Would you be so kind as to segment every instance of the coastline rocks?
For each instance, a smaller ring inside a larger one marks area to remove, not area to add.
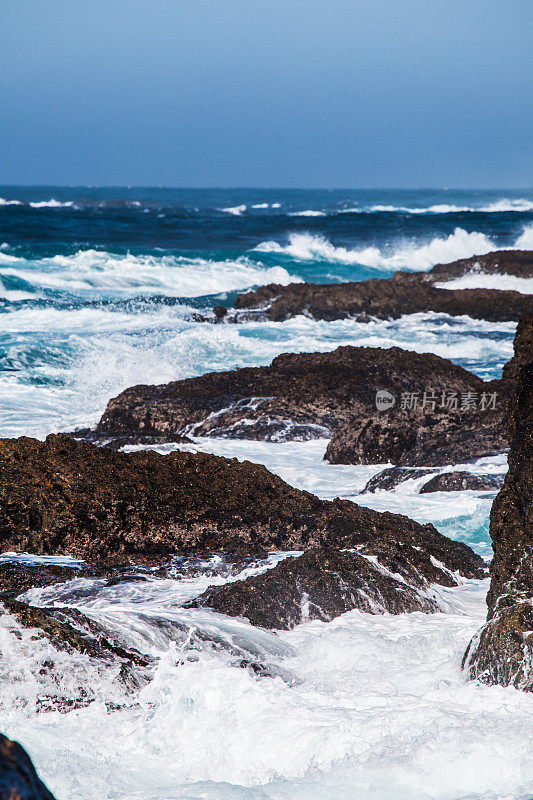
[[[40,779],[30,758],[22,746],[16,742],[12,741],[0,733],[0,800],[54,800],[54,797]]]
[[[380,472],[369,480],[359,494],[372,493],[380,490],[389,491],[395,488],[402,483],[408,480],[424,476],[433,472],[431,469],[418,469],[398,467],[390,467]]]
[[[227,615],[247,617],[252,624],[268,628],[289,629],[300,623],[314,619],[326,621],[355,608],[372,614],[397,614],[415,612],[434,613],[442,609],[437,592],[432,590],[431,583],[452,586],[460,582],[459,574],[479,577],[484,573],[480,562],[479,569],[463,561],[463,554],[453,549],[435,547],[436,541],[398,542],[391,539],[377,537],[374,541],[350,550],[312,550],[298,557],[287,558],[275,567],[257,576],[210,589],[188,605],[192,607],[206,606]],[[444,561],[434,557],[437,551]]]
[[[336,430],[327,447],[325,459],[334,464],[376,464],[390,462],[403,467],[433,467],[464,462],[500,453],[507,448],[505,422],[507,402],[505,397],[495,409],[482,411],[470,410],[437,410],[429,414],[416,409],[412,411],[393,408],[386,412],[377,412],[365,418],[354,418],[344,426]]]
[[[467,397],[450,381],[443,397],[436,396],[434,407],[428,403],[424,409],[423,390],[419,393],[413,408],[402,408],[401,401],[385,411],[374,410],[370,415],[355,415],[346,423],[336,429],[327,447],[325,459],[335,464],[367,464],[391,462],[400,467],[433,467],[462,463],[503,452],[507,449],[507,426],[508,406],[520,366],[533,358],[533,314],[527,314],[519,321],[514,341],[514,356],[503,369],[502,379],[489,382],[481,382],[471,390],[474,394]],[[449,399],[454,391],[456,400],[452,403]],[[426,383],[425,388],[435,390],[434,386]]]
[[[465,655],[463,665],[472,679],[478,679],[487,684],[513,685],[520,690],[533,691],[533,378],[533,360],[520,370],[515,393],[511,405],[509,423],[509,470],[503,487],[494,501],[491,512],[490,533],[493,542],[494,556],[491,566],[491,586],[487,597],[488,613],[487,623],[471,642]]]
[[[531,296],[508,290],[486,289],[454,289],[438,288],[432,284],[473,272],[480,273],[519,274],[528,277],[533,276],[533,254],[528,251],[502,251],[483,257],[475,257],[446,265],[439,265],[428,273],[414,273],[399,272],[390,278],[347,283],[327,284],[298,283],[285,286],[271,284],[237,296],[235,303],[235,309],[260,309],[263,316],[274,321],[283,321],[299,314],[306,314],[318,320],[333,320],[368,315],[381,319],[397,318],[403,315],[430,311],[455,316],[465,315],[490,321],[506,321],[517,320],[532,309]]]
[[[63,554],[106,564],[109,570],[114,564],[156,561],[168,555],[220,550],[242,553],[263,553],[268,549],[307,549],[317,546],[353,546],[380,535],[402,537],[417,536],[423,539],[434,534],[432,525],[421,525],[401,515],[376,512],[345,500],[323,501],[309,493],[295,489],[260,465],[199,453],[174,452],[165,456],[149,451],[124,454],[74,440],[66,435],[51,435],[43,442],[27,438],[0,440],[0,544],[3,550],[27,551],[36,554]]]
[[[186,434],[279,441],[327,437],[355,414],[368,419],[376,410],[376,391],[386,389],[396,392],[422,392],[429,387],[436,391],[481,392],[485,385],[480,378],[434,354],[420,354],[394,347],[388,349],[342,346],[331,352],[319,353],[284,354],[275,358],[270,366],[215,373],[158,386],[133,386],[110,400],[96,430],[96,436],[111,438],[150,436],[169,437]]]
[[[496,491],[500,489],[504,481],[504,475],[477,475],[473,473],[465,471],[454,471],[456,472],[443,473],[432,478],[428,482],[424,484],[420,490],[420,494],[442,491],[462,491],[466,490],[479,491]]]

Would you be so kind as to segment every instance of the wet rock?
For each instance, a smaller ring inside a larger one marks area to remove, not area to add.
[[[431,525],[421,525],[402,515],[375,512],[346,500],[322,501],[312,494],[293,488],[260,465],[199,453],[174,452],[164,457],[153,452],[118,453],[81,442],[64,435],[51,435],[43,442],[23,437],[16,440],[0,440],[0,542],[1,548],[43,554],[65,554],[109,565],[165,561],[173,554],[186,555],[208,551],[265,554],[268,549],[303,550],[318,546],[355,546],[381,535],[404,541],[413,536],[421,542],[437,535],[436,543],[445,541]],[[460,545],[449,543],[456,552]]]
[[[432,470],[428,469],[419,469],[396,467],[392,467],[384,470],[371,478],[367,483],[361,493],[373,493],[379,490],[390,491],[400,484],[408,480],[421,477],[427,474],[431,474]]]
[[[39,778],[31,759],[21,745],[9,739],[0,732],[0,800],[54,800],[53,795]]]
[[[424,484],[420,490],[420,494],[442,491],[463,491],[467,490],[480,491],[496,491],[500,489],[504,481],[504,475],[477,475],[473,473],[465,471],[453,471],[455,472],[443,473],[434,477]]]
[[[270,366],[213,373],[160,386],[137,386],[129,388],[110,401],[95,433],[100,437],[167,436],[187,434],[281,441],[327,437],[354,415],[369,418],[376,410],[376,391],[386,388],[399,399],[403,392],[422,392],[429,387],[436,391],[481,392],[484,386],[480,378],[436,355],[415,353],[395,347],[387,349],[345,346],[328,353],[285,354],[275,358]]]
[[[421,275],[432,283],[442,282],[460,277],[479,274],[490,275],[510,275],[523,278],[533,278],[533,252],[521,250],[502,250],[458,260],[447,264],[437,264],[428,272]]]
[[[494,501],[491,512],[490,533],[493,542],[494,556],[491,567],[491,585],[487,598],[488,612],[487,623],[471,642],[465,656],[463,664],[472,679],[478,679],[487,684],[513,685],[520,690],[533,691],[533,360],[520,369],[515,393],[511,405],[509,423],[509,470],[503,487]]]
[[[45,635],[57,649],[75,651],[95,658],[107,660],[118,660],[129,667],[134,666],[145,667],[151,663],[151,659],[133,650],[127,650],[109,639],[108,634],[94,621],[74,608],[38,608],[18,600],[2,596],[1,602],[6,610],[17,618],[18,622],[24,627],[36,629],[41,634]]]
[[[402,467],[431,467],[462,463],[504,452],[508,449],[507,426],[508,406],[519,366],[533,358],[533,314],[528,314],[519,322],[514,343],[514,356],[504,369],[502,379],[480,383],[469,396],[454,384],[451,372],[448,385],[443,395],[434,390],[435,403],[424,403],[423,391],[435,388],[428,382],[414,400],[408,395],[406,407],[402,409],[402,399],[386,411],[374,409],[371,413],[354,415],[348,422],[336,429],[326,451],[325,458],[332,463],[353,464],[369,464],[389,462]]]
[[[400,466],[431,467],[460,463],[505,452],[507,445],[505,425],[507,401],[494,410],[478,411],[436,411],[432,413],[413,412],[397,409],[384,413],[377,412],[364,419],[356,418],[337,430],[328,445],[325,456],[330,463],[353,464],[370,464],[390,462]]]
[[[355,609],[374,614],[390,613],[395,614],[417,611],[433,613],[442,609],[437,592],[432,591],[432,584],[437,583],[449,586],[459,583],[458,575],[464,569],[463,554],[442,549],[432,536],[430,541],[400,542],[380,537],[349,552],[333,549],[311,551],[295,558],[287,558],[275,567],[257,576],[210,589],[188,605],[193,607],[206,606],[228,615],[247,617],[252,624],[268,628],[289,629],[302,622],[314,619],[327,621],[349,610]],[[475,570],[479,577],[483,573],[481,560]],[[435,557],[434,548],[444,559],[448,566]]]
[[[514,291],[486,289],[452,289],[438,288],[432,285],[473,271],[506,274],[518,274],[529,277],[533,274],[533,254],[528,251],[511,251],[489,254],[493,258],[476,257],[447,265],[439,265],[430,272],[421,274],[398,272],[391,278],[338,284],[290,284],[286,286],[271,284],[237,296],[235,303],[236,309],[260,309],[264,317],[278,321],[282,321],[298,314],[307,314],[316,319],[331,320],[368,315],[381,319],[397,318],[403,315],[430,311],[457,316],[466,314],[474,318],[495,321],[517,320],[532,309],[531,297]]]

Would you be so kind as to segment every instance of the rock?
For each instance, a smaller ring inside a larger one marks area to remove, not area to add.
[[[24,437],[14,440],[0,440],[0,542],[1,548],[42,554],[65,554],[110,565],[168,558],[169,554],[182,554],[218,550],[262,554],[268,549],[308,549],[318,546],[355,546],[381,535],[400,541],[433,537],[435,546],[444,541],[431,525],[421,525],[401,515],[373,511],[346,500],[325,501],[290,486],[262,466],[200,453],[175,452],[164,456],[148,451],[123,454],[80,442],[64,435],[51,435],[43,442]],[[456,542],[448,544],[456,551],[462,547]]]
[[[481,491],[496,491],[501,488],[504,481],[504,475],[477,475],[473,473],[465,471],[455,471],[437,475],[424,484],[420,490],[420,494],[442,491],[462,491],[466,490]]]
[[[362,419],[356,418],[337,430],[328,445],[325,458],[333,464],[373,464],[391,462],[399,466],[434,467],[455,464],[497,454],[506,450],[505,419],[506,401],[498,408],[481,412],[470,411],[462,412],[437,411],[433,413],[420,413],[394,409],[385,413],[375,412],[372,416]]]
[[[431,469],[419,469],[396,467],[392,467],[386,469],[374,476],[369,480],[360,494],[369,493],[373,493],[379,490],[390,491],[403,482],[407,480],[414,479],[433,472]]]
[[[509,470],[503,487],[494,501],[491,512],[490,533],[493,544],[494,556],[491,566],[491,585],[487,598],[488,612],[487,623],[472,640],[464,658],[463,665],[471,678],[490,684],[511,685],[526,691],[533,691],[533,360],[520,369],[516,389],[511,405],[509,423]]]
[[[533,313],[522,318],[517,328],[514,345],[515,355],[504,368],[501,380],[483,382],[472,390],[474,394],[470,395],[471,407],[462,390],[454,385],[451,374],[444,398],[436,391],[437,398],[434,409],[429,403],[423,408],[423,394],[421,390],[414,408],[402,408],[402,401],[385,411],[373,409],[371,413],[354,415],[348,422],[336,428],[324,456],[332,463],[349,464],[369,464],[389,462],[402,467],[433,467],[462,463],[503,452],[507,449],[507,411],[517,372],[521,364],[533,358]],[[450,398],[454,391],[458,408],[440,407],[451,405]],[[424,385],[427,390],[435,388],[429,381]]]
[[[533,359],[533,313],[526,315],[519,320],[514,340],[514,354],[511,360],[503,367],[501,383],[506,386],[510,396],[512,396],[520,368]]]
[[[529,277],[533,274],[533,254],[528,251],[511,251],[489,254],[493,258],[478,257],[435,267],[428,273],[414,273],[399,272],[389,279],[371,279],[366,281],[330,284],[298,283],[285,286],[271,284],[237,296],[235,303],[235,309],[259,309],[266,318],[282,321],[299,314],[307,314],[316,319],[331,320],[368,315],[381,319],[397,318],[403,315],[431,311],[455,316],[468,315],[474,318],[495,321],[517,320],[532,309],[532,297],[514,291],[490,289],[453,289],[437,288],[432,284],[478,270],[492,272],[511,269],[511,273]]]
[[[24,749],[16,742],[10,740],[0,733],[0,800],[54,800],[53,796],[38,776],[32,761]]]
[[[197,435],[281,441],[327,437],[354,415],[366,419],[376,411],[376,391],[386,388],[400,398],[402,392],[422,392],[429,387],[436,391],[481,392],[485,385],[480,378],[442,358],[431,354],[420,354],[394,347],[388,349],[344,346],[328,353],[285,354],[275,358],[270,366],[215,373],[158,386],[137,386],[129,388],[110,401],[95,433],[103,439],[146,436],[170,437],[190,433]]]
[[[478,256],[471,257],[444,264],[437,264],[428,273],[422,273],[422,277],[433,283],[446,281],[472,274],[499,275],[510,275],[525,278],[533,278],[533,252],[520,250],[501,250]]]
[[[457,584],[464,565],[459,563],[458,552],[441,551],[433,536],[431,541],[396,542],[392,538],[378,538],[354,550],[342,551],[337,549],[313,550],[295,558],[287,558],[275,567],[259,575],[219,587],[212,587],[197,599],[189,603],[189,607],[207,606],[228,615],[247,617],[252,624],[268,628],[289,629],[302,622],[314,619],[327,621],[349,610],[355,609],[374,614],[390,613],[395,614],[417,611],[432,613],[442,610],[437,593],[432,591],[431,584],[438,583],[448,586]],[[444,559],[445,564],[434,557],[437,550]],[[479,576],[483,573],[480,562]]]

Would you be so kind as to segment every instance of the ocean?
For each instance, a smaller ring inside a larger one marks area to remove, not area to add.
[[[533,697],[509,688],[483,686],[465,681],[460,660],[471,636],[484,621],[487,581],[467,581],[456,589],[442,589],[449,613],[371,616],[353,610],[329,623],[309,622],[280,635],[204,610],[183,610],[180,605],[212,584],[241,577],[210,561],[191,574],[106,587],[97,579],[80,578],[64,586],[30,590],[32,603],[75,606],[121,634],[125,642],[156,658],[152,681],[132,696],[123,697],[108,671],[84,657],[55,651],[49,643],[19,629],[8,615],[0,616],[0,730],[24,743],[49,788],[62,800],[445,800],[524,798],[533,792]],[[498,377],[511,355],[516,325],[426,312],[391,321],[317,321],[303,315],[284,322],[258,321],[218,325],[194,321],[192,313],[232,305],[238,292],[267,283],[354,281],[389,276],[399,269],[422,271],[442,263],[498,249],[533,249],[533,191],[189,189],[3,186],[0,195],[0,437],[44,437],[49,433],[94,425],[111,397],[134,383],[158,383],[236,367],[264,365],[283,352],[329,351],[342,344],[404,348],[443,356],[487,379]],[[493,494],[476,492],[418,494],[420,479],[409,480],[389,492],[358,494],[380,467],[333,466],[324,461],[325,440],[283,443],[198,439],[189,448],[262,463],[290,483],[325,498],[346,497],[378,510],[404,513],[468,544],[488,560],[491,554],[488,521]],[[207,649],[192,661],[178,643],[165,636],[161,619],[216,631],[246,654],[261,653],[280,669],[280,677],[261,677],[234,666],[223,653]],[[51,660],[60,665],[65,693],[83,684],[94,699],[86,708],[36,713],[36,701],[58,690],[42,665]],[[458,279],[457,285],[508,288],[533,294],[533,281],[514,277],[473,275]],[[464,468],[496,474],[507,470],[502,455]],[[273,554],[269,562],[246,568],[261,572],[284,556]]]

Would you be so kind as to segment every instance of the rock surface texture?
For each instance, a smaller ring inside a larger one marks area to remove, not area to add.
[[[164,456],[149,451],[124,454],[76,441],[66,435],[51,435],[43,442],[27,438],[0,440],[0,544],[3,550],[27,551],[38,554],[64,554],[106,564],[138,562],[179,554],[218,550],[261,553],[268,549],[307,549],[318,546],[354,546],[380,535],[406,540],[412,536],[446,543],[454,550],[471,553],[470,549],[441,537],[431,525],[421,525],[401,515],[377,512],[344,500],[324,501],[309,493],[293,488],[260,465],[198,453],[175,452]]]
[[[420,354],[394,347],[390,349],[343,346],[329,353],[285,354],[274,359],[270,366],[215,373],[158,386],[133,386],[110,401],[97,428],[98,435],[123,437],[151,432],[160,436],[186,432],[203,435],[270,440],[298,440],[328,436],[355,415],[367,418],[376,412],[376,392],[381,389],[393,390],[399,398],[402,393],[422,393],[428,387],[439,393],[450,390],[481,393],[485,385],[481,379],[444,358],[431,354]]]
[[[484,383],[472,390],[475,394],[468,396],[450,381],[444,397],[435,392],[435,408],[428,402],[425,406],[423,391],[419,393],[414,404],[411,397],[407,398],[410,408],[402,408],[402,395],[393,407],[385,411],[374,410],[365,416],[355,415],[346,423],[336,429],[324,457],[332,463],[355,464],[366,464],[391,462],[402,467],[427,467],[461,463],[507,450],[507,420],[509,403],[520,366],[533,358],[533,314],[528,314],[519,321],[514,343],[514,356],[504,368],[502,379]],[[426,384],[426,389],[434,388]]]
[[[490,532],[493,544],[494,556],[491,566],[491,584],[487,599],[488,609],[487,623],[471,642],[464,659],[464,665],[470,676],[489,684],[514,685],[517,689],[533,691],[533,361],[521,367],[511,407],[509,422],[509,471],[503,487],[495,500],[491,511]]]
[[[397,614],[418,611],[432,614],[444,608],[432,584],[452,586],[460,582],[460,576],[471,570],[470,554],[450,548],[434,534],[425,538],[411,537],[400,541],[394,537],[378,536],[354,549],[345,550],[331,549],[312,550],[298,557],[287,559],[261,575],[209,589],[189,605],[196,607],[204,605],[230,615],[247,617],[253,624],[269,628],[289,629],[300,623],[313,619],[327,621],[349,610],[355,609],[374,614],[386,613]],[[484,573],[480,560],[477,577]]]
[[[54,800],[53,796],[38,776],[32,761],[21,745],[0,734],[0,800]]]
[[[360,282],[329,284],[290,284],[286,286],[271,284],[237,296],[235,303],[235,309],[259,309],[264,317],[277,321],[282,321],[299,314],[307,314],[316,319],[332,320],[365,315],[382,319],[397,318],[403,315],[431,311],[455,316],[468,315],[474,318],[495,321],[517,320],[532,309],[532,297],[515,291],[477,288],[465,289],[442,288],[433,285],[469,274],[509,274],[522,277],[533,277],[533,251],[499,251],[485,256],[478,256],[445,265],[437,265],[429,273],[413,273],[399,272],[387,279],[372,279]]]

